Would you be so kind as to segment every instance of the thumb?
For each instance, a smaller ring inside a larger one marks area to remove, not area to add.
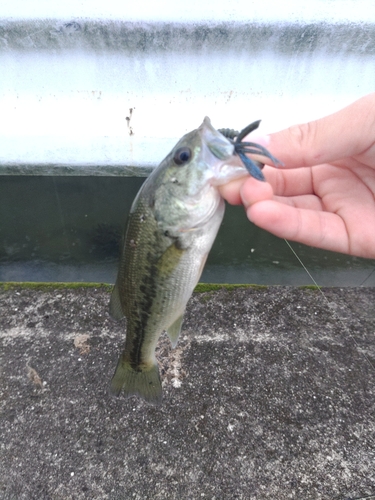
[[[304,166],[311,166],[334,161],[360,154],[373,145],[375,136],[375,93],[366,96],[337,112],[320,119],[303,124],[294,126],[279,132],[271,134],[266,138],[259,138],[259,142],[263,145],[279,160],[283,163],[286,168],[292,168]],[[250,140],[258,141],[255,136]]]

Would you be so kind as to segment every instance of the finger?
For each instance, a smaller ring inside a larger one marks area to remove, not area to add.
[[[240,189],[242,203],[246,208],[260,201],[273,200],[297,208],[301,208],[313,210],[323,210],[321,198],[314,194],[310,194],[313,190],[310,182],[311,176],[305,168],[296,170],[279,171],[269,166],[269,170],[278,177],[295,177],[291,180],[296,182],[296,186],[293,190],[294,196],[289,196],[288,182],[281,183],[284,189],[277,190],[286,196],[273,195],[271,186],[274,182],[273,180],[269,183],[260,182],[255,179],[250,177],[245,179],[240,186],[235,186],[235,189]],[[276,185],[280,183],[276,182]],[[306,192],[309,194],[304,194]]]
[[[318,212],[314,210],[295,208],[277,201],[267,200],[254,204],[247,209],[247,216],[253,223],[279,237],[328,250],[346,253],[350,253],[349,240],[344,222],[339,215],[326,212]]]
[[[230,203],[234,205],[238,205],[243,204],[243,200],[241,196],[242,185],[247,185],[247,190],[250,194],[250,200],[247,204],[247,206],[252,203],[266,199],[271,199],[273,195],[272,187],[269,183],[260,181],[250,176],[239,179],[219,187],[220,195]]]
[[[238,205],[242,204],[240,193],[240,188],[244,182],[244,178],[239,178],[241,179],[234,180],[226,184],[222,185],[218,187],[220,193],[223,198],[233,205]]]
[[[278,202],[291,207],[311,210],[318,211],[323,211],[324,209],[322,202],[320,198],[314,195],[302,195],[304,196],[286,197],[279,197],[275,196],[273,199]]]
[[[375,133],[375,92],[362,98],[343,109],[335,113],[318,120],[303,124],[294,126],[266,137],[260,137],[252,136],[252,140],[259,143],[268,148],[271,153],[282,162],[286,168],[292,168],[304,166],[311,166],[326,163],[360,154],[373,146]]]
[[[297,196],[311,194],[314,192],[313,177],[313,173],[311,168],[304,168],[289,170],[283,170],[272,167],[265,166],[263,171],[267,181],[272,187],[274,194],[278,196]],[[251,196],[250,190],[249,190],[247,195]],[[253,186],[249,186],[250,189]]]
[[[257,180],[250,176],[245,178],[238,179],[219,187],[220,192],[224,199],[234,205],[244,204],[247,207],[261,200],[272,199],[274,193],[278,196],[285,196],[298,197],[304,195],[309,195],[314,192],[311,171],[309,168],[303,168],[296,170],[279,170],[272,167],[265,167],[263,171],[265,175],[267,182],[262,182]],[[291,204],[295,204],[293,200]]]

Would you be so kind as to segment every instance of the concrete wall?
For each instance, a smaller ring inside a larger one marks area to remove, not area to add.
[[[0,173],[108,175],[144,175],[149,168],[157,165],[181,135],[199,125],[205,115],[209,115],[215,126],[241,128],[255,119],[262,119],[263,131],[270,131],[332,112],[375,89],[375,5],[373,0],[329,1],[217,1],[162,2],[76,1],[55,2],[18,0],[0,6]]]

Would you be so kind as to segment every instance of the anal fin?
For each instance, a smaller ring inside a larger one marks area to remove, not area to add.
[[[167,330],[167,333],[170,340],[173,348],[177,345],[178,339],[181,329],[183,318],[183,313],[172,325],[171,324]]]

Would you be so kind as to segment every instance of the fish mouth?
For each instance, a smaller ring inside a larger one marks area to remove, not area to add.
[[[214,130],[209,118],[206,116],[201,126],[203,138],[207,141],[207,144],[212,154],[220,160],[225,160],[225,163],[219,168],[220,174],[217,178],[219,185],[233,179],[241,177],[244,169],[253,177],[261,181],[265,181],[265,178],[261,170],[264,166],[264,162],[252,159],[248,154],[256,155],[262,157],[270,159],[275,166],[279,166],[283,164],[276,158],[265,148],[261,145],[253,142],[242,141],[246,136],[259,127],[260,120],[254,122],[249,125],[239,132],[227,129]],[[239,158],[240,162],[233,161],[235,157]]]
[[[218,187],[230,182],[230,181],[242,178],[243,177],[248,177],[249,173],[246,169],[241,163],[238,158],[234,156],[233,158],[233,162],[225,162],[218,168],[215,176],[211,180],[211,185],[214,187]]]
[[[202,151],[206,165],[211,166],[207,170],[209,186],[217,187],[230,181],[248,175],[247,171],[236,152],[234,144],[221,133],[212,126],[209,117],[205,117],[198,131],[201,136],[203,148]],[[209,189],[207,185],[205,189]]]

